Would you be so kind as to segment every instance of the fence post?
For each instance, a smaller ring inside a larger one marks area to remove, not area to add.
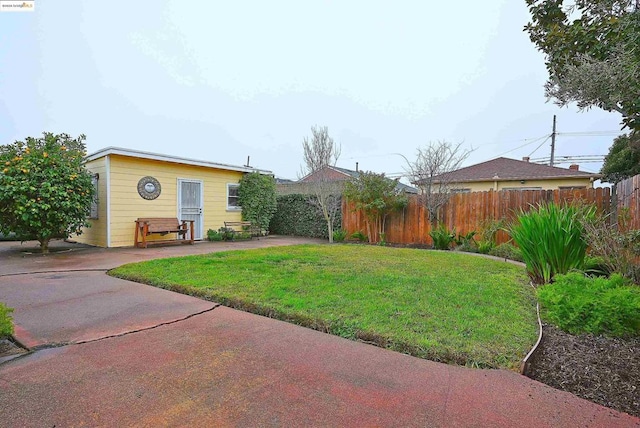
[[[618,222],[618,196],[617,188],[618,184],[616,183],[611,186],[611,195],[610,202],[611,210],[610,208],[611,217],[610,221],[612,226],[617,230],[619,225]]]

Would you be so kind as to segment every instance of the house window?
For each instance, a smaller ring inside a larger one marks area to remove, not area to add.
[[[229,183],[231,184],[227,184],[227,210],[242,210],[239,204],[238,195],[239,184],[235,184]]]
[[[99,188],[98,184],[99,176],[98,174],[93,174],[91,180],[94,194],[90,209],[89,219],[97,220],[99,218],[98,209],[98,194]]]

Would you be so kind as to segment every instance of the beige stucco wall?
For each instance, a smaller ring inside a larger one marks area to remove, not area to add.
[[[105,215],[93,223],[96,227],[93,232],[88,231],[78,241],[106,247],[106,204],[106,198],[109,198],[110,247],[132,246],[134,242],[135,220],[140,217],[178,217],[178,179],[201,180],[203,188],[203,238],[208,229],[217,229],[223,226],[225,221],[240,221],[242,212],[235,210],[227,210],[227,183],[238,183],[242,176],[242,172],[190,165],[111,154],[108,155],[109,175],[109,195],[106,195],[106,180],[100,180],[105,189],[105,197],[100,199],[100,210],[105,210]],[[137,187],[139,180],[147,175],[157,179],[161,186],[161,195],[153,200],[145,200],[138,194]],[[174,239],[175,235],[162,236],[152,234],[147,240],[162,239]],[[87,167],[98,161],[104,162],[105,157],[89,163]],[[104,236],[102,240],[92,235],[95,233]]]
[[[580,187],[593,188],[593,182],[588,178],[569,178],[567,179],[541,180],[527,180],[523,183],[520,181],[491,181],[456,183],[451,184],[451,188],[456,189],[470,189],[470,192],[494,190],[502,190],[506,188],[540,188],[543,190],[553,190],[562,187]]]

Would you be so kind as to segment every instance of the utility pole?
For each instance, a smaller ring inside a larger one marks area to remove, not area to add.
[[[556,115],[554,115],[553,118],[553,124],[551,138],[551,150],[549,166],[554,166],[555,147],[556,131]]]

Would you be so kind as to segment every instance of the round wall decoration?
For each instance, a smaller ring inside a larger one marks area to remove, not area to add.
[[[153,177],[147,176],[140,179],[137,186],[137,189],[140,196],[145,199],[150,200],[156,199],[161,193],[161,187],[159,181]]]

